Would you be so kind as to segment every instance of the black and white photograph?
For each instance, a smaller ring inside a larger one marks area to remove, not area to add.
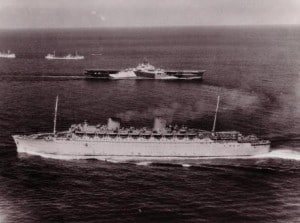
[[[0,223],[166,223],[300,223],[300,0],[51,0],[0,0]]]

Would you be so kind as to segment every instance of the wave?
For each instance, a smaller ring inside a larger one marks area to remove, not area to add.
[[[140,162],[136,163],[136,165],[141,166],[148,166],[152,164],[152,162],[144,161],[145,162]]]

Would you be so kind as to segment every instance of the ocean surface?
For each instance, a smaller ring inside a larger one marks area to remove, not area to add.
[[[16,59],[0,59],[0,222],[219,222],[300,222],[300,30],[298,26],[260,27],[141,28],[132,29],[0,30],[0,50],[10,50],[16,54]],[[67,130],[71,124],[86,121],[92,124],[103,123],[111,116],[121,117],[123,126],[151,126],[155,116],[163,116],[170,123],[211,130],[217,97],[221,97],[217,130],[237,130],[245,134],[253,133],[272,141],[272,151],[264,156],[241,159],[209,159],[166,161],[107,162],[96,160],[58,160],[18,154],[11,135],[52,131],[55,96],[59,94],[58,130]],[[84,79],[83,73],[86,68],[107,68],[120,69],[134,67],[145,58],[156,67],[168,69],[206,69],[203,81],[182,81],[127,80],[105,81]],[[74,61],[66,60],[50,61],[43,58],[55,50],[58,56],[76,52],[85,56],[84,60]]]

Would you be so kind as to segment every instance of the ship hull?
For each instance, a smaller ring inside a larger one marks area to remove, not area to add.
[[[139,71],[135,71],[136,76],[139,77],[143,78],[156,79],[156,74],[153,72]]]
[[[13,59],[17,57],[14,55],[0,55],[0,58],[4,58]]]
[[[81,60],[85,58],[83,57],[76,57],[72,58],[58,57],[45,57],[45,59],[52,60]]]
[[[202,140],[191,140],[187,139],[179,140],[159,140],[155,139],[151,140],[115,139],[103,139],[98,141],[84,140],[86,139],[78,140],[54,139],[44,140],[46,139],[38,139],[13,136],[16,143],[18,152],[54,158],[77,159],[82,159],[93,158],[105,160],[106,159],[124,159],[128,160],[141,159],[178,159],[182,158],[187,159],[206,157],[236,157],[251,156],[268,153],[270,149],[270,144],[262,145],[258,145],[254,146],[249,143],[225,142],[218,142]]]

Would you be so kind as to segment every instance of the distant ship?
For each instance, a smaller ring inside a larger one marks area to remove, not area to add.
[[[122,70],[106,69],[89,69],[85,71],[86,78],[91,78],[112,79],[168,79],[176,80],[174,79],[202,80],[203,74],[206,70],[167,70],[156,68],[147,61],[143,62],[134,68],[130,68]]]
[[[6,52],[0,52],[0,58],[16,58],[16,55],[15,54],[10,52],[10,50],[8,50],[6,54]]]
[[[128,128],[121,127],[119,118],[109,118],[107,125],[90,125],[85,122],[82,124],[72,124],[68,131],[56,132],[56,122],[58,97],[56,101],[53,133],[39,133],[31,135],[12,135],[17,146],[17,151],[19,152],[53,158],[74,159],[94,158],[103,160],[116,159],[128,160],[145,159],[192,159],[204,157],[239,157],[250,156],[267,153],[270,149],[270,141],[266,140],[262,140],[253,135],[247,136],[243,136],[240,132],[234,131],[225,131],[219,132],[215,131],[219,100],[218,100],[212,132],[210,131],[167,125],[165,120],[161,118],[156,118],[152,129],[146,127],[140,128],[136,128],[132,127]]]
[[[76,51],[75,55],[69,54],[65,56],[56,56],[55,54],[55,50],[52,55],[50,52],[49,54],[45,56],[45,58],[51,60],[58,59],[73,60],[79,60],[84,59],[84,56],[78,55]]]

